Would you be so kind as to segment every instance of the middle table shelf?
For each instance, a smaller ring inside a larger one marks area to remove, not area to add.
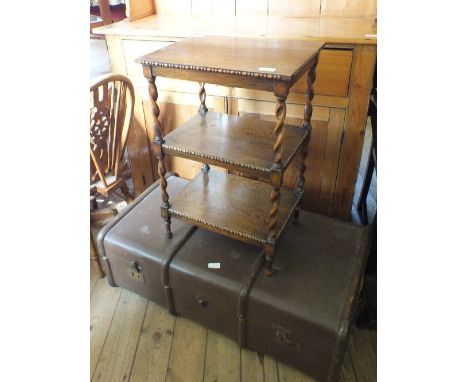
[[[270,197],[272,187],[268,184],[253,180],[211,170],[206,173],[202,171],[178,194],[170,200],[171,206],[169,210],[172,215],[195,225],[215,231],[242,241],[258,245],[266,244],[268,236],[268,217],[271,206]],[[278,223],[278,238],[292,215],[300,198],[293,190],[286,188],[281,188],[281,201],[279,206]]]
[[[260,119],[254,114],[246,114],[242,116],[237,116],[214,112],[209,112],[204,115],[197,114],[181,126],[165,136],[163,147],[166,153],[180,157],[219,166],[233,170],[257,174],[264,178],[269,176],[274,160],[274,154],[273,147],[276,140],[274,132],[275,123]],[[283,142],[283,172],[288,167],[306,137],[307,131],[297,126],[284,124],[285,138]]]

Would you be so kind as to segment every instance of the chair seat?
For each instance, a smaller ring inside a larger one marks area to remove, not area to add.
[[[107,187],[101,179],[99,179],[94,182],[90,184],[90,190],[95,191],[102,195],[106,196],[114,190],[118,188],[125,180],[130,178],[131,174],[127,162],[122,162],[119,177],[118,179],[113,173],[104,174],[106,175],[104,177],[107,184]]]
[[[115,175],[111,174],[107,174],[106,176],[105,174],[105,179],[107,186],[107,188],[112,186],[116,181],[117,179]],[[90,188],[92,188],[96,187],[96,189],[102,189],[106,188],[106,185],[100,179],[90,184]]]

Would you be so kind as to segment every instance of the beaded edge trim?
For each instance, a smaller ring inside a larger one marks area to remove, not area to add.
[[[242,168],[246,168],[264,173],[270,173],[270,169],[262,167],[245,164],[210,155],[209,155],[171,146],[165,143],[161,146],[167,150],[186,154],[201,158],[204,158],[229,164],[237,166]],[[297,153],[300,147],[304,142],[306,135],[301,138],[299,145],[295,148],[291,154],[284,163],[288,165],[291,163],[292,159]]]
[[[267,240],[263,239],[247,234],[237,231],[228,228],[220,225],[216,225],[195,217],[190,216],[179,211],[175,210],[171,207],[169,211],[172,215],[180,217],[188,220],[193,222],[197,222],[210,227],[216,228],[235,235],[241,237],[243,237],[252,241],[257,242],[263,244],[267,244]],[[289,213],[283,223],[280,230],[277,232],[275,240],[281,235],[284,229],[291,218],[300,200],[302,195],[296,196],[296,200],[292,206]]]
[[[184,149],[175,147],[165,144],[163,144],[163,148],[167,150],[174,151],[181,153],[188,154],[196,157],[208,159],[225,163],[231,164],[239,167],[248,168],[252,170],[268,173],[270,172],[270,169],[265,168],[246,164],[242,164],[238,162],[233,161],[218,157],[210,155],[200,153],[189,150]]]
[[[287,81],[293,80],[294,83],[299,72],[312,63],[314,63],[314,71],[318,61],[318,56],[323,47],[323,45],[311,58],[302,65],[290,76],[285,76],[274,74],[243,71],[229,69],[215,68],[194,65],[178,64],[154,61],[149,60],[137,59],[134,61],[143,65],[149,65],[157,67],[163,67],[173,69],[181,69],[208,72],[236,75],[247,77],[252,77],[264,79],[284,80]]]
[[[275,74],[267,73],[263,73],[242,71],[227,69],[215,68],[200,66],[180,64],[176,64],[163,62],[158,62],[146,60],[136,60],[136,62],[145,65],[149,65],[158,67],[162,67],[174,69],[182,69],[216,73],[236,75],[247,77],[252,77],[264,79],[288,80],[291,78],[288,76],[283,76]]]

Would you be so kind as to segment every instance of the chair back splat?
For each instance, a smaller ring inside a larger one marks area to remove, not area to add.
[[[126,76],[115,74],[108,74],[97,79],[90,87],[90,145],[91,167],[91,183],[97,182],[97,192],[107,195],[111,188],[118,188],[123,178],[120,174],[128,169],[124,156],[130,127],[132,122],[135,99],[134,89],[131,82]]]

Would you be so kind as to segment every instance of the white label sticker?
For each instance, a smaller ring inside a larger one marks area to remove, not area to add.
[[[218,262],[216,263],[208,263],[208,268],[215,269],[220,269],[220,263]]]
[[[266,72],[275,72],[276,70],[276,68],[265,67],[261,67],[257,70],[259,71]]]

